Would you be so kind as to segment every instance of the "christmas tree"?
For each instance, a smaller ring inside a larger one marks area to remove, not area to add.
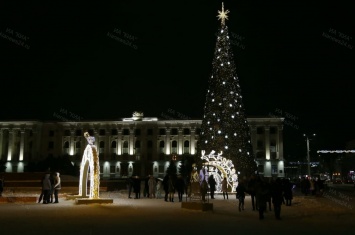
[[[233,161],[235,169],[243,175],[251,175],[256,169],[252,148],[249,128],[242,100],[241,90],[239,84],[230,43],[228,29],[224,21],[228,19],[228,10],[224,11],[224,6],[222,2],[222,11],[218,11],[219,15],[217,16],[221,21],[221,26],[218,32],[216,46],[212,66],[213,66],[211,75],[209,79],[209,88],[206,96],[206,100],[204,110],[204,116],[202,121],[200,137],[198,144],[198,153],[205,149],[206,155],[214,151],[217,153],[223,152],[222,156]]]

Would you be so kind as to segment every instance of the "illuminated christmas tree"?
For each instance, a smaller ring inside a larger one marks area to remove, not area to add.
[[[198,152],[205,150],[207,155],[211,152],[222,153],[223,157],[232,160],[236,171],[244,175],[251,175],[256,169],[252,148],[249,128],[242,100],[241,90],[239,84],[230,43],[228,29],[224,21],[228,19],[228,10],[224,11],[224,7],[222,2],[222,11],[218,11],[219,15],[217,16],[221,21],[221,26],[218,32],[214,57],[212,65],[213,66],[211,75],[209,79],[209,88],[206,96],[206,100],[204,110],[204,116],[202,121],[200,137],[198,144]]]

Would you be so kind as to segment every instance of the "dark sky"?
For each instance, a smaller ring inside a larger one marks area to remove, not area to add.
[[[220,24],[216,16],[221,7],[221,0],[165,1],[128,0],[91,2],[87,1],[15,1],[0,2],[0,55],[1,103],[0,120],[13,119],[32,119],[57,120],[53,113],[63,114],[66,119],[77,120],[109,119],[114,120],[124,117],[130,117],[135,110],[142,110],[146,116],[180,119],[181,118],[202,119],[203,110],[216,39],[215,35]],[[347,140],[355,139],[354,109],[355,105],[354,90],[355,13],[352,5],[333,1],[312,3],[297,1],[225,1],[225,9],[231,10],[227,21],[247,116],[285,116],[285,146],[305,150],[305,143],[302,138],[303,133],[317,133],[318,148],[327,149],[342,148]]]

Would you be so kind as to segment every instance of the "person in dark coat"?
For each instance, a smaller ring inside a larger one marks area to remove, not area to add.
[[[137,175],[133,177],[133,187],[135,195],[135,199],[139,199],[140,198],[141,182],[140,178]]]
[[[251,198],[252,206],[253,211],[258,210],[258,203],[256,199],[256,179],[254,175],[252,175],[248,183],[247,188],[247,193],[250,194]]]
[[[182,176],[180,175],[178,175],[176,183],[176,189],[178,194],[179,202],[182,202],[182,198],[184,193],[185,186],[185,182]]]
[[[279,220],[281,219],[280,215],[281,211],[281,207],[283,200],[283,191],[282,182],[280,178],[277,178],[273,184],[272,185],[271,189],[272,201],[274,208],[275,218]]]
[[[224,179],[222,181],[222,191],[224,199],[225,199],[226,196],[228,201],[228,193],[227,188],[228,184],[227,179],[225,176]]]
[[[272,203],[272,199],[271,190],[268,190],[268,194],[266,195],[267,209],[268,207],[269,211],[272,211],[272,207],[271,205]],[[265,182],[266,186],[266,187],[270,189],[271,187],[271,185],[273,182],[271,178],[269,178],[269,180]]]
[[[165,198],[164,196],[165,201],[168,201],[169,191],[169,176],[167,173],[163,179],[163,187],[165,194]]]
[[[201,198],[202,202],[206,202],[206,197],[208,190],[208,184],[206,180],[203,180],[201,183],[200,188]]]
[[[175,177],[173,175],[169,175],[168,184],[169,200],[170,202],[174,202],[174,197],[176,185]]]
[[[150,175],[149,175],[145,178],[144,191],[144,197],[150,198],[148,197],[150,197],[149,190],[149,184],[148,182],[150,178]]]
[[[238,185],[236,189],[236,196],[239,201],[239,211],[246,209],[244,207],[244,203],[246,188],[243,181],[239,181]]]
[[[293,194],[292,189],[293,185],[291,183],[289,179],[285,179],[283,183],[283,187],[284,197],[286,205],[287,206],[291,206],[292,198],[293,200]]]
[[[132,198],[131,196],[133,185],[133,181],[132,177],[128,177],[126,180],[127,189],[128,193],[128,198]]]
[[[48,204],[50,201],[50,192],[52,188],[52,185],[50,179],[50,173],[46,173],[42,182],[43,199],[43,204]]]
[[[54,184],[55,184],[54,180],[55,176],[53,175],[56,173],[51,172],[50,175],[51,188],[49,192],[49,203],[53,203],[55,201],[53,200],[54,194]]]
[[[269,188],[268,188],[266,183],[262,180],[260,176],[258,176],[258,177],[255,184],[256,195],[256,199],[258,203],[259,219],[262,220],[264,219],[264,213],[266,209],[267,199],[267,197],[269,192]]]
[[[216,189],[216,182],[213,175],[211,174],[208,179],[208,182],[210,190],[211,199],[215,199],[214,197],[214,193]]]

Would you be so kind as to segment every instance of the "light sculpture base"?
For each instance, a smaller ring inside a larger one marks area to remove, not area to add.
[[[75,201],[76,204],[78,205],[82,204],[81,205],[85,204],[83,205],[94,204],[111,204],[113,203],[113,199],[107,198],[100,198],[96,199],[86,198],[76,198]]]

